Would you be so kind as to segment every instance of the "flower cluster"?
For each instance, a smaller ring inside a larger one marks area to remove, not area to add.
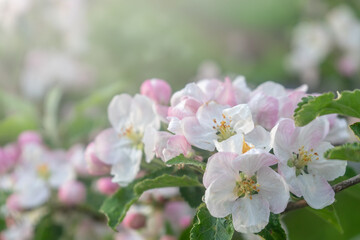
[[[87,161],[90,172],[95,175],[111,174],[113,182],[125,187],[140,174],[142,159],[148,163],[157,157],[165,162],[180,155],[199,161],[206,161],[206,169],[203,178],[203,184],[206,189],[204,200],[212,216],[217,217],[225,217],[231,214],[235,230],[244,233],[255,233],[260,231],[268,224],[270,212],[278,214],[284,211],[288,203],[291,193],[298,197],[303,197],[312,208],[320,209],[334,203],[334,192],[328,182],[344,174],[347,161],[327,160],[323,158],[324,151],[347,139],[346,122],[334,115],[320,117],[304,127],[296,127],[292,118],[293,113],[300,99],[307,95],[307,86],[302,86],[296,89],[286,89],[282,85],[272,82],[265,82],[253,90],[248,87],[244,77],[239,77],[232,81],[227,78],[223,81],[212,79],[187,84],[185,88],[172,94],[170,86],[164,80],[154,79],[145,81],[141,87],[141,93],[132,97],[126,94],[116,95],[108,105],[108,117],[112,127],[102,131],[88,147]]]

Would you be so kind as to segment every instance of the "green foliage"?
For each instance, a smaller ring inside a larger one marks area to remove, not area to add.
[[[206,240],[210,239],[219,240],[229,240],[232,238],[234,231],[232,221],[225,218],[216,218],[211,215],[205,205],[206,204],[202,204],[198,209],[195,218],[194,216],[194,221],[193,226],[190,233],[190,240]]]
[[[186,165],[191,165],[199,167],[204,170],[206,166],[206,164],[202,162],[195,160],[187,158],[183,155],[182,154],[166,162],[166,164],[171,165],[183,164]]]
[[[55,223],[52,218],[51,215],[47,215],[41,219],[35,228],[34,238],[32,239],[37,240],[56,240],[61,239],[61,238],[63,231],[63,227],[60,225]]]
[[[343,145],[335,147],[326,151],[324,154],[325,158],[331,159],[346,160],[357,162],[360,162],[360,143],[358,142],[354,142],[356,143],[347,143]]]
[[[0,145],[5,144],[10,142],[15,141],[20,133],[26,130],[33,130],[37,128],[37,123],[35,119],[28,115],[22,114],[24,113],[18,113],[20,114],[16,114],[6,117],[4,120],[0,121]]]
[[[268,225],[260,232],[257,234],[267,240],[281,240],[286,239],[286,234],[284,230],[281,225],[280,220],[280,216],[277,214],[275,214],[271,213],[270,216]]]
[[[7,226],[6,227],[6,222],[4,217],[0,215],[0,232],[5,230]]]
[[[115,229],[118,224],[122,221],[131,205],[136,202],[143,192],[150,189],[168,187],[174,187],[201,186],[201,184],[196,177],[190,177],[188,172],[181,170],[177,171],[173,168],[164,168],[148,175],[140,179],[135,181],[126,187],[120,189],[112,196],[106,199],[100,209],[108,218],[108,224],[111,228]]]
[[[296,125],[303,126],[307,124],[319,116],[336,113],[337,114],[355,117],[360,118],[360,90],[356,90],[352,91],[345,91],[341,92],[336,99],[334,99],[335,95],[331,92],[322,94],[322,95],[316,97],[310,96],[303,98],[301,102],[298,104],[298,108],[295,110],[294,117]]]
[[[305,208],[309,211],[313,213],[325,221],[332,225],[335,229],[341,233],[343,233],[344,232],[338,216],[335,207],[332,205],[322,209],[319,209]]]
[[[202,197],[204,196],[205,192],[205,188],[203,187],[181,187],[180,190],[181,195],[184,199],[189,205],[189,206],[193,208],[197,208],[202,202]]]
[[[51,141],[51,143],[55,145],[59,145],[58,118],[59,120],[59,108],[62,95],[62,90],[59,88],[53,88],[47,95],[45,99],[44,114],[43,125],[45,130],[45,134],[48,136]]]
[[[350,126],[350,127],[357,138],[360,140],[360,122],[356,122],[358,123],[355,123],[351,125]]]

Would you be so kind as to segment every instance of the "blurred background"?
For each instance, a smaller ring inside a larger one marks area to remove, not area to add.
[[[310,0],[258,0],[196,1],[136,0],[132,1],[114,0],[0,0],[0,145],[13,141],[22,130],[32,129],[42,132],[49,146],[67,148],[78,142],[87,143],[98,130],[107,126],[106,106],[113,95],[123,92],[135,94],[144,80],[152,78],[160,78],[169,82],[175,91],[184,87],[186,83],[204,78],[245,76],[249,86],[254,87],[260,83],[270,80],[281,83],[288,87],[296,87],[304,83],[309,85],[311,93],[360,88],[360,1]],[[284,217],[284,223],[292,239],[360,239],[359,213],[360,186],[355,186],[337,195],[338,201],[335,205],[344,230],[342,234],[307,209],[299,210]]]

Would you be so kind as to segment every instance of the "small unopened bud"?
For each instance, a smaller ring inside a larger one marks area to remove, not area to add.
[[[108,174],[110,171],[110,166],[101,161],[96,155],[95,148],[95,146],[93,142],[91,142],[87,147],[85,151],[85,158],[87,165],[88,172],[92,175],[94,175],[96,176]]]
[[[123,225],[129,228],[134,229],[139,229],[143,228],[146,224],[146,218],[143,214],[139,213],[134,213],[128,212],[123,221]]]
[[[111,177],[103,177],[105,178],[101,178],[96,182],[96,186],[99,192],[106,195],[111,195],[117,191],[119,187],[120,186],[116,183],[114,183],[111,181]]]
[[[18,138],[18,144],[22,147],[27,144],[32,143],[41,144],[42,142],[42,138],[37,132],[33,131],[26,131],[22,133],[21,133]]]
[[[143,82],[140,89],[141,94],[146,96],[153,100],[154,101],[159,104],[166,105],[168,104],[170,99],[172,90],[171,89],[170,85],[165,81],[160,79],[150,79]]]
[[[86,197],[86,189],[83,183],[82,183],[78,181],[68,181],[59,188],[58,195],[59,200],[63,203],[64,203],[68,205],[75,205],[80,203],[84,201]]]
[[[6,205],[9,210],[13,211],[17,211],[21,210],[21,208],[18,197],[16,194],[13,194],[9,196],[6,201]]]

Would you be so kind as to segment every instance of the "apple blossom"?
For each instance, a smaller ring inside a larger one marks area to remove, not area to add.
[[[102,193],[107,195],[111,195],[115,193],[119,188],[119,185],[116,183],[114,183],[112,182],[110,177],[104,177],[99,179],[98,179],[96,183],[96,187],[98,191]]]
[[[97,176],[102,175],[104,175],[110,173],[110,170],[111,166],[101,161],[97,156],[95,152],[95,146],[94,142],[91,142],[87,147],[84,154],[84,157],[87,164],[87,170],[89,173],[89,174]]]
[[[281,119],[272,131],[272,144],[275,154],[279,159],[279,173],[283,175],[290,188],[291,192],[299,197],[303,196],[306,201],[312,208],[321,209],[333,203],[335,193],[328,182],[337,178],[345,173],[347,162],[338,160],[325,160],[323,156],[324,152],[333,146],[324,140],[329,130],[329,122],[322,118],[318,118],[307,125],[303,127],[295,127],[294,121],[290,119]]]
[[[67,205],[75,205],[80,203],[84,201],[86,197],[86,189],[83,183],[82,183],[78,181],[69,181],[60,186],[58,193],[58,197],[61,202]]]
[[[255,233],[260,231],[268,224],[270,211],[274,213],[281,213],[286,208],[289,197],[288,187],[282,177],[269,167],[277,163],[277,158],[273,155],[262,150],[256,149],[252,149],[244,154],[240,155],[233,153],[217,153],[210,157],[203,178],[203,183],[206,189],[205,196],[205,202],[209,210],[211,215],[217,218],[223,218],[232,213],[232,217],[235,230],[244,233]]]

